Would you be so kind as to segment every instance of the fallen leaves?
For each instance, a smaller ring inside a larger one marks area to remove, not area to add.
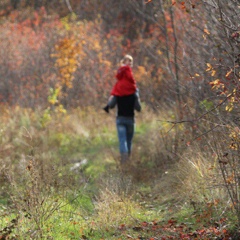
[[[144,240],[152,240],[159,239],[163,240],[176,239],[182,240],[181,239],[187,240],[188,239],[215,239],[216,237],[219,239],[229,240],[231,239],[227,229],[219,227],[223,224],[217,224],[211,225],[207,227],[207,226],[194,230],[192,224],[188,223],[178,223],[176,219],[172,218],[167,221],[159,221],[159,222],[155,220],[151,222],[141,222],[135,226],[129,226],[122,224],[117,228],[124,234],[127,239]]]

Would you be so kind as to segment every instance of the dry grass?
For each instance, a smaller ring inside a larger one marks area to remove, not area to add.
[[[172,118],[167,113],[161,114],[155,113],[144,107],[144,113],[136,116],[136,132],[133,143],[133,152],[131,161],[122,175],[118,163],[118,151],[114,111],[108,115],[93,108],[79,109],[70,112],[66,115],[53,114],[43,127],[41,123],[41,112],[36,112],[26,109],[3,109],[0,123],[1,149],[0,161],[1,165],[1,180],[2,187],[0,196],[4,198],[11,197],[17,211],[26,210],[36,219],[35,224],[39,229],[43,228],[42,222],[38,222],[38,214],[42,214],[43,223],[48,210],[54,214],[59,207],[55,197],[58,193],[65,194],[74,193],[77,189],[87,186],[89,181],[94,190],[94,220],[97,228],[103,231],[109,228],[116,228],[123,223],[133,224],[144,211],[135,200],[138,193],[142,194],[144,186],[147,186],[149,196],[145,199],[151,204],[155,200],[155,206],[159,206],[165,201],[180,205],[185,203],[189,205],[220,201],[229,207],[229,198],[223,186],[222,177],[219,173],[219,167],[217,157],[214,151],[214,137],[207,136],[188,145],[186,144],[192,135],[187,126],[179,125],[172,129],[172,124],[160,120]],[[70,170],[74,163],[78,163],[83,159],[87,159],[87,164],[73,171]],[[225,210],[221,206],[213,206],[219,208],[222,214]],[[29,201],[24,200],[28,195]],[[8,176],[8,182],[4,176]]]
[[[128,196],[126,196],[120,195],[113,191],[108,189],[106,189],[101,191],[96,205],[97,217],[99,227],[103,229],[113,228],[117,228],[122,224],[128,224],[136,222],[137,216],[138,218],[137,213],[139,213],[140,215],[141,210],[140,206],[135,202]]]

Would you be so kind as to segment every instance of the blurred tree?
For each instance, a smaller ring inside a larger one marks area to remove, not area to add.
[[[40,8],[43,4],[44,1],[42,0],[34,0],[34,9],[36,9]]]
[[[11,0],[11,4],[13,8],[13,9],[17,9],[18,6],[20,2],[20,0]]]

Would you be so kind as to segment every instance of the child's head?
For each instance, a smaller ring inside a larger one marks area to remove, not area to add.
[[[121,65],[127,65],[131,67],[133,66],[133,57],[132,56],[127,54],[128,55],[125,55],[121,61],[120,60]]]

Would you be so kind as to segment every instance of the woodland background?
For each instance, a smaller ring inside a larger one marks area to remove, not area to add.
[[[139,0],[50,0],[1,0],[0,5],[0,107],[1,111],[0,132],[0,180],[1,184],[0,195],[0,239],[214,239],[237,239],[240,220],[240,203],[239,188],[240,174],[239,153],[240,135],[239,122],[240,6],[238,0],[189,0],[185,1]],[[131,54],[134,59],[133,73],[138,85],[144,110],[136,116],[137,121],[132,160],[125,173],[119,171],[117,142],[114,121],[114,111],[107,116],[102,109],[116,80],[114,76],[124,54]]]

